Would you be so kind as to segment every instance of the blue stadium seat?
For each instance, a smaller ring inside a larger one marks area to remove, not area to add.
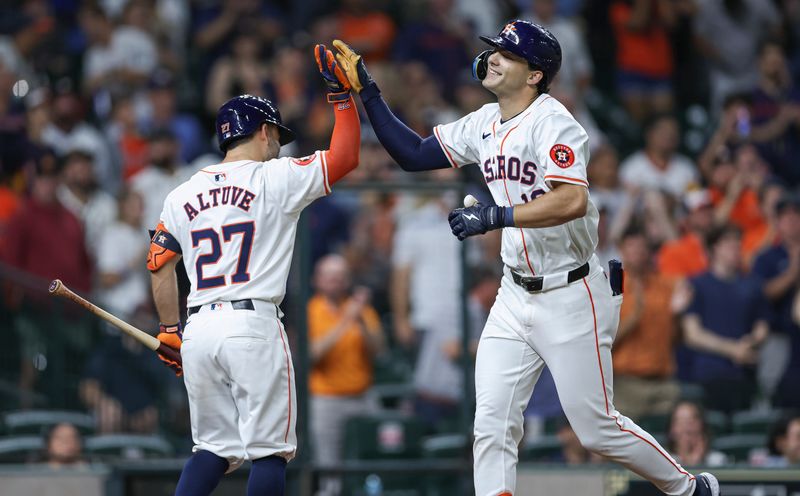
[[[135,459],[154,458],[172,456],[174,451],[169,442],[161,436],[155,435],[115,434],[108,434],[88,437],[85,442],[85,450],[91,457],[104,460],[123,459]]]
[[[43,452],[45,445],[44,440],[42,436],[35,436],[28,435],[24,436],[12,436],[0,438],[0,463],[25,463]]]
[[[75,411],[49,410],[21,410],[3,414],[3,421],[6,431],[10,434],[32,434],[39,435],[43,434],[45,430],[54,425],[61,423],[68,423],[74,425],[82,435],[93,434],[95,430],[95,421],[92,416],[83,412]]]

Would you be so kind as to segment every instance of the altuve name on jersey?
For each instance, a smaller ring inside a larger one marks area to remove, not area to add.
[[[234,206],[239,208],[246,212],[250,209],[252,200],[257,196],[248,190],[237,186],[227,186],[223,187],[210,189],[205,193],[197,193],[197,202],[186,202],[183,206],[184,210],[190,222],[200,214],[199,213],[212,208],[225,205]]]

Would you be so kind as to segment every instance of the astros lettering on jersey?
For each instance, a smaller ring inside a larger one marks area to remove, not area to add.
[[[475,163],[480,165],[486,182],[496,204],[500,206],[510,206],[526,203],[551,190],[553,181],[588,186],[586,167],[589,155],[587,134],[561,103],[544,93],[521,113],[505,122],[501,120],[498,103],[488,104],[455,122],[434,127],[434,133],[453,168]],[[516,228],[502,229],[502,260],[511,269],[522,274],[539,275],[568,271],[589,260],[597,244],[598,211],[590,201],[585,216],[558,226],[536,229]]]

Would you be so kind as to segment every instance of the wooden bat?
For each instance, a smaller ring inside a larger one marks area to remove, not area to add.
[[[64,285],[61,280],[56,279],[51,282],[49,292],[54,295],[61,296],[74,302],[106,321],[117,327],[127,334],[141,343],[148,348],[159,353],[180,364],[182,363],[181,357],[179,352],[165,345],[155,337],[139,329],[115,316],[83,298]]]

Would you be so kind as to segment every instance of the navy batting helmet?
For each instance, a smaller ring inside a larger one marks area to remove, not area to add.
[[[523,20],[515,20],[506,24],[500,33],[496,37],[479,36],[481,40],[498,49],[506,50],[528,61],[530,65],[543,72],[545,79],[546,88],[560,70],[562,56],[560,44],[548,30],[537,24]]]
[[[220,107],[216,120],[217,135],[220,149],[225,152],[228,145],[234,140],[246,137],[258,131],[262,123],[269,123],[278,127],[280,145],[286,145],[295,139],[294,133],[282,124],[281,116],[276,106],[269,99],[246,94],[232,98]]]

